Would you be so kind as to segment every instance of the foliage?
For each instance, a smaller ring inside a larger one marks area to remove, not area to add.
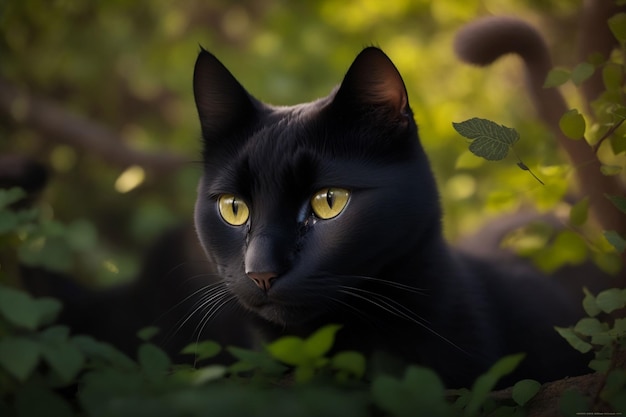
[[[590,368],[605,375],[604,383],[598,395],[601,400],[609,404],[616,410],[620,412],[626,412],[626,369],[615,360],[626,351],[626,319],[623,314],[626,310],[626,289],[613,288],[601,292],[595,296],[586,289],[583,305],[588,317],[582,319],[574,326],[570,328],[555,328],[572,347],[583,353],[594,351],[594,359],[589,363]],[[582,409],[579,404],[586,404],[587,410],[594,399],[582,398],[573,394],[569,394],[563,400],[566,407]],[[610,316],[617,313],[614,318]]]
[[[71,416],[78,415],[101,416],[202,416],[209,410],[219,415],[246,416],[290,416],[294,415],[363,416],[382,410],[390,416],[410,416],[417,410],[433,416],[478,415],[488,406],[492,411],[499,406],[489,399],[489,393],[501,377],[511,372],[523,357],[519,355],[504,358],[478,379],[472,389],[459,392],[454,403],[447,401],[445,388],[437,375],[429,369],[412,366],[407,369],[402,379],[386,375],[375,375],[369,385],[365,383],[365,359],[357,352],[340,352],[327,357],[339,327],[330,324],[305,339],[288,337],[277,340],[259,352],[236,348],[227,348],[237,360],[229,366],[205,361],[219,352],[219,347],[210,341],[191,345],[184,352],[193,352],[204,361],[202,366],[177,365],[157,346],[146,340],[139,346],[136,359],[131,359],[111,346],[83,335],[71,335],[67,327],[52,324],[62,305],[53,299],[34,299],[25,293],[5,286],[0,286],[0,392],[0,410],[4,416],[31,416],[40,415]],[[515,406],[506,408],[519,409],[537,392],[537,383],[522,380],[514,389]],[[140,337],[147,340],[156,332],[152,328],[141,331]]]

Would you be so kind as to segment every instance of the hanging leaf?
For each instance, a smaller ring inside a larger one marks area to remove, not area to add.
[[[514,129],[501,125],[489,120],[477,118],[473,118],[466,121],[458,123],[453,123],[453,127],[458,133],[472,141],[470,145],[469,150],[476,155],[491,161],[503,160],[507,155],[510,147],[519,140],[519,133]]]

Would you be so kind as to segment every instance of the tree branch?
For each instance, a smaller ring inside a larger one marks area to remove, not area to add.
[[[159,175],[167,174],[179,168],[188,161],[181,155],[163,152],[157,153],[142,152],[127,146],[119,135],[94,121],[82,116],[70,112],[57,103],[41,97],[37,97],[20,89],[6,80],[0,78],[0,114],[7,117],[17,124],[27,126],[41,133],[43,137],[61,142],[90,153],[97,155],[107,163],[125,168],[131,165],[139,165]]]

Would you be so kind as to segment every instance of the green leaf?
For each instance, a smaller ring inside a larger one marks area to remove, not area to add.
[[[263,351],[259,352],[230,346],[226,350],[233,356],[238,359],[238,362],[230,366],[229,370],[233,373],[247,372],[256,369],[268,375],[282,375],[288,368],[279,363],[271,356],[268,353]]]
[[[608,176],[614,176],[620,174],[622,170],[622,166],[610,165],[601,165],[600,170],[603,175]]]
[[[618,253],[623,253],[626,249],[626,241],[618,232],[614,231],[604,231],[603,234],[606,240],[615,248]]]
[[[35,330],[40,326],[49,323],[55,319],[61,309],[61,304],[56,300],[49,298],[34,299],[25,292],[8,287],[0,285],[0,314],[12,324],[18,327],[30,330]]]
[[[160,332],[159,328],[155,326],[149,326],[141,329],[137,332],[137,337],[142,340],[146,342],[150,340]]]
[[[268,352],[276,359],[288,365],[296,366],[297,365],[301,365],[309,361],[308,360],[304,353],[304,341],[300,338],[293,336],[285,336],[269,344],[267,347]]]
[[[201,342],[196,342],[189,345],[184,348],[180,353],[187,354],[191,354],[195,355],[197,360],[202,360],[210,358],[215,356],[220,353],[221,349],[221,345],[213,341],[205,341]]]
[[[622,44],[626,43],[626,13],[619,13],[614,15],[608,19],[608,25],[612,33],[618,41]]]
[[[504,376],[513,372],[524,358],[526,354],[515,354],[506,356],[497,361],[486,373],[478,377],[472,386],[471,397],[465,412],[465,416],[475,416],[488,398],[490,393],[494,388],[499,380]]]
[[[52,370],[54,370],[64,383],[71,383],[82,369],[85,362],[85,359],[81,351],[73,344],[66,340],[65,342],[49,343],[41,343],[41,354]]]
[[[66,236],[69,247],[76,251],[88,251],[95,247],[97,243],[97,231],[95,227],[92,223],[85,220],[76,220],[67,226]]]
[[[126,355],[115,348],[110,344],[97,341],[92,337],[81,335],[72,337],[71,342],[91,361],[103,362],[110,367],[123,370],[136,370],[136,363]]]
[[[304,340],[304,347],[305,355],[310,358],[320,358],[326,355],[333,345],[337,331],[342,327],[339,325],[334,325],[330,324],[323,327]]]
[[[607,375],[605,384],[600,396],[603,400],[608,402],[616,396],[619,395],[623,395],[623,389],[626,388],[626,371],[622,369],[614,369]]]
[[[562,85],[569,81],[571,74],[569,70],[561,68],[555,68],[550,71],[547,76],[543,86],[545,88],[557,87]]]
[[[559,122],[559,126],[564,135],[569,138],[574,140],[583,138],[585,131],[586,127],[586,123],[584,117],[579,113],[577,109],[573,109],[568,111],[560,118]]]
[[[331,360],[331,367],[335,370],[345,373],[359,379],[364,376],[366,369],[366,361],[364,357],[360,352],[352,351],[343,351],[345,352],[340,352],[333,356]]]
[[[626,214],[626,197],[617,195],[611,195],[605,194],[606,198],[607,198],[612,202],[615,207],[619,209],[622,213]]]
[[[610,368],[611,364],[611,360],[609,359],[592,359],[589,363],[589,368],[597,372],[606,373]]]
[[[563,416],[573,416],[590,411],[590,400],[575,389],[567,389],[562,395],[559,401],[559,408]]]
[[[541,385],[538,381],[527,379],[517,382],[513,387],[512,394],[512,398],[518,405],[523,406],[539,392]]]
[[[608,329],[607,325],[594,318],[583,318],[574,326],[574,331],[582,335],[587,336],[592,336],[597,334],[606,332]]]
[[[585,296],[582,303],[585,311],[588,316],[594,317],[601,313],[601,309],[597,305],[595,296],[585,287],[583,289]]]
[[[0,366],[20,381],[23,382],[31,375],[38,363],[40,355],[40,348],[39,344],[29,339],[22,337],[6,337],[0,341]]]
[[[0,188],[0,210],[1,210],[21,200],[27,196],[27,193],[22,189],[18,187],[14,187],[8,189]]]
[[[579,337],[571,328],[567,328],[555,327],[555,330],[575,349],[582,353],[586,353],[592,350],[592,345],[586,342]]]
[[[371,389],[373,400],[379,408],[396,417],[412,417],[416,415],[433,416],[449,416],[452,408],[446,403],[444,387],[439,378],[433,371],[429,369],[411,366],[406,372],[402,381],[385,375],[377,377],[372,383]]]
[[[519,135],[516,130],[485,119],[473,118],[466,121],[458,123],[453,123],[453,127],[458,133],[472,141],[470,145],[469,150],[476,155],[491,161],[501,160],[507,156],[510,147],[519,140]]]
[[[603,82],[605,87],[607,91],[620,91],[623,81],[623,66],[615,63],[607,63],[604,67],[602,72]]]
[[[18,390],[15,401],[15,406],[19,416],[43,416],[66,417],[70,417],[75,415],[70,405],[60,395],[41,385],[30,384],[22,389]]]
[[[228,368],[222,365],[211,365],[206,367],[201,368],[193,372],[193,383],[197,385],[206,384],[206,383],[222,379],[227,373]]]
[[[606,313],[611,313],[615,310],[623,308],[626,306],[626,290],[616,288],[612,288],[601,292],[597,295],[596,302],[599,308]]]
[[[572,225],[577,226],[583,226],[586,222],[588,218],[589,198],[585,197],[572,206],[569,216],[569,220]]]
[[[586,62],[582,62],[576,66],[572,72],[572,77],[571,75],[572,80],[576,85],[580,85],[586,80],[594,74],[595,68],[593,64]]]
[[[144,343],[139,347],[138,354],[138,361],[144,373],[153,378],[157,378],[165,376],[171,364],[171,361],[165,352],[156,346],[150,343]]]

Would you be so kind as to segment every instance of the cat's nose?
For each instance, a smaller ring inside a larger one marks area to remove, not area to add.
[[[264,291],[268,291],[271,287],[272,283],[278,276],[278,274],[271,272],[247,272],[248,277],[252,279],[258,287]]]

